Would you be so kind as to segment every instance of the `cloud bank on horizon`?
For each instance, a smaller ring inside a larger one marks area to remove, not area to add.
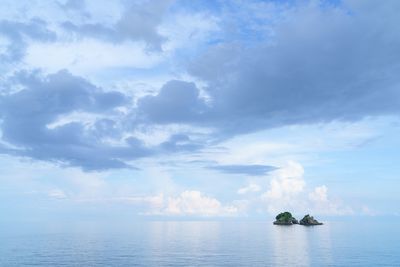
[[[334,151],[362,150],[377,139],[392,140],[384,131],[395,132],[400,108],[400,42],[399,19],[400,1],[343,1],[181,1],[177,0],[137,1],[17,1],[3,1],[8,10],[0,11],[0,66],[2,73],[0,81],[0,153],[5,161],[16,162],[20,159],[61,169],[54,172],[68,172],[68,168],[77,168],[82,176],[99,175],[119,176],[123,173],[146,178],[150,168],[162,169],[162,177],[152,181],[144,179],[132,182],[132,187],[143,187],[141,191],[124,192],[103,190],[89,195],[91,199],[125,200],[148,207],[138,213],[149,214],[229,215],[277,211],[282,208],[303,209],[311,205],[316,212],[335,214],[350,214],[355,209],[327,197],[328,187],[323,179],[307,188],[303,175],[303,165],[314,166],[318,176],[318,167],[334,158]],[[88,196],[73,189],[75,182],[62,190],[50,178],[45,187],[50,198],[87,202]],[[191,182],[180,178],[178,168],[195,177]],[[359,209],[369,211],[360,194],[357,198]],[[169,193],[156,188],[154,184],[164,184],[167,179]],[[225,200],[226,205],[202,192],[209,190],[212,196]],[[324,159],[309,158],[324,152]],[[389,171],[380,176],[393,177]],[[101,178],[105,184],[110,178]],[[302,202],[300,194],[307,195]],[[220,189],[210,189],[211,184]]]

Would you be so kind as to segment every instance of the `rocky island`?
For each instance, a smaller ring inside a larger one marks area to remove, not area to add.
[[[318,222],[318,221],[313,218],[315,217],[308,215],[310,214],[308,214],[304,216],[302,220],[300,220],[300,224],[302,225],[309,226],[317,225],[321,225],[324,223]]]
[[[276,217],[276,221],[272,222],[276,225],[287,225],[298,224],[299,222],[294,218],[290,212],[285,212],[278,214]]]
[[[313,218],[315,217],[308,215],[310,214],[305,215],[302,220],[298,221],[293,217],[291,213],[286,211],[281,213],[276,216],[276,221],[273,222],[273,224],[278,225],[289,225],[298,224],[306,226],[320,225],[324,224],[319,222]]]

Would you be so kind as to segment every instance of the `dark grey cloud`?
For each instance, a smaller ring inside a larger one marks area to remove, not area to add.
[[[256,164],[252,165],[218,165],[210,166],[207,168],[211,169],[224,173],[233,174],[237,174],[253,176],[262,176],[268,174],[268,173],[277,169],[277,167],[266,165],[261,165]]]
[[[341,5],[321,7],[312,3],[302,3],[288,9],[280,15],[284,17],[272,25],[274,35],[268,39],[253,42],[251,45],[238,39],[233,42],[212,46],[203,54],[194,59],[188,66],[190,74],[207,83],[205,90],[211,99],[209,106],[202,105],[202,101],[198,96],[199,90],[194,87],[185,91],[189,96],[178,98],[180,84],[176,82],[168,85],[168,90],[162,90],[159,95],[146,97],[139,102],[140,111],[146,112],[150,121],[157,123],[184,123],[214,128],[221,136],[228,138],[235,135],[284,125],[320,123],[335,121],[354,121],[365,117],[398,114],[400,110],[400,33],[398,29],[400,18],[397,13],[400,8],[400,1],[386,1],[377,5],[370,1],[346,1]]]
[[[138,102],[138,113],[151,122],[163,124],[164,123],[183,123],[188,122],[190,123],[199,119],[203,113],[207,108],[203,100],[199,96],[199,92],[194,83],[173,80],[168,82],[163,86],[158,94],[154,96],[149,95],[141,98]]]
[[[205,144],[193,139],[187,134],[173,134],[165,141],[155,146],[146,146],[142,140],[132,137],[123,137],[131,134],[136,125],[126,125],[139,122],[132,121],[130,117],[118,112],[117,107],[132,108],[131,99],[119,92],[113,91],[105,91],[101,88],[97,87],[81,77],[75,76],[66,71],[62,71],[45,76],[37,71],[32,72],[22,71],[11,77],[9,83],[24,88],[14,92],[10,90],[0,96],[0,123],[3,142],[8,145],[0,145],[0,153],[40,160],[53,162],[62,166],[76,166],[88,171],[95,170],[105,170],[115,168],[134,168],[129,162],[133,160],[158,154],[181,153],[190,153],[201,150]],[[98,116],[90,126],[83,121],[58,121],[65,115],[82,112]],[[169,84],[181,84],[175,89],[179,91],[194,88],[193,84],[181,82],[170,82]],[[147,127],[149,122],[144,119],[140,121],[142,127]],[[109,139],[116,141],[119,145],[108,143]],[[162,109],[169,108],[168,104],[163,103]],[[162,90],[169,90],[169,85],[165,85]],[[187,95],[183,94],[185,100],[191,93]]]
[[[101,118],[106,115],[116,113],[116,107],[128,107],[132,105],[129,98],[119,92],[107,92],[97,87],[80,77],[74,76],[66,71],[44,76],[39,72],[31,72],[21,71],[10,79],[15,85],[22,86],[22,90],[3,94],[0,98],[0,116],[2,135],[2,140],[13,147],[1,147],[0,152],[13,155],[54,162],[63,166],[78,166],[85,170],[102,170],[114,168],[132,168],[128,161],[157,154],[180,153],[191,153],[199,151],[209,144],[210,135],[205,139],[194,139],[188,134],[181,133],[171,135],[168,140],[151,147],[145,146],[141,140],[132,137],[124,140],[122,135],[133,126],[126,127],[126,123],[138,123],[145,128],[153,124],[180,123],[191,123],[199,121],[208,116],[201,113],[208,108],[199,96],[199,91],[193,83],[178,81],[171,81],[165,84],[157,95],[141,97],[134,112],[139,119],[133,122],[128,116],[122,115],[116,119]],[[239,165],[235,166],[213,166],[209,168],[228,173],[237,173],[251,175],[261,175],[267,172],[270,167],[261,165]],[[49,127],[60,118],[73,112],[84,112],[102,116],[90,126],[81,121],[65,122],[60,125]],[[114,145],[104,142],[108,138],[122,141],[123,145]]]
[[[8,39],[9,43],[6,48],[6,51],[2,54],[0,54],[0,59],[3,64],[12,62],[13,63],[17,62],[24,56],[28,40],[34,40],[46,42],[53,41],[56,39],[56,34],[48,29],[46,22],[38,18],[34,18],[30,20],[25,22],[12,21],[8,20],[0,20],[0,34]]]
[[[200,143],[197,141],[191,140],[191,139],[188,135],[184,134],[174,134],[166,141],[161,143],[159,147],[163,150],[167,152],[192,152],[197,151],[204,147],[205,145],[204,143]]]
[[[129,2],[126,6],[126,9],[118,21],[110,26],[98,23],[86,23],[76,24],[70,21],[65,22],[61,25],[64,29],[79,36],[97,38],[112,42],[120,42],[129,40],[136,41],[144,41],[150,49],[161,50],[161,46],[164,41],[166,41],[166,38],[160,34],[158,28],[162,21],[164,15],[167,11],[172,1],[158,0],[160,1],[147,1],[140,3]]]
[[[113,168],[129,167],[125,161],[150,155],[154,153],[140,141],[132,138],[126,139],[123,145],[110,145],[103,141],[103,137],[115,137],[121,130],[117,129],[118,122],[110,119],[99,119],[93,127],[88,127],[80,122],[68,122],[53,128],[48,126],[53,123],[61,116],[74,112],[84,112],[103,115],[115,112],[115,108],[126,105],[130,100],[119,92],[106,92],[83,79],[72,75],[65,71],[43,77],[34,73],[21,72],[12,79],[25,89],[12,93],[0,96],[0,112],[2,135],[2,140],[12,145],[14,148],[2,149],[3,153],[60,163],[64,165],[79,166],[86,170],[97,170]]]

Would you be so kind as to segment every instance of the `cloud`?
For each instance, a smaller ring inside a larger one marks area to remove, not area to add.
[[[296,206],[297,199],[299,194],[303,191],[306,183],[303,177],[304,171],[303,167],[299,163],[295,162],[288,162],[287,165],[279,169],[273,173],[272,178],[270,182],[270,189],[261,196],[268,201],[268,211],[275,213],[282,209],[286,209],[292,206]]]
[[[310,206],[310,210],[315,213],[330,215],[344,215],[353,214],[354,211],[351,207],[343,205],[340,201],[333,201],[328,198],[328,188],[324,185],[315,187],[313,191],[309,193]]]
[[[173,216],[196,217],[214,217],[237,216],[240,210],[240,203],[235,203],[231,205],[224,205],[216,198],[210,197],[199,191],[195,190],[189,190],[183,191],[178,195],[166,195],[165,193],[141,195],[130,193],[115,191],[110,193],[105,189],[111,185],[104,180],[100,180],[92,178],[87,185],[83,180],[80,184],[80,179],[74,179],[77,183],[78,191],[74,188],[76,192],[68,195],[62,189],[53,189],[48,192],[49,197],[55,199],[62,199],[83,204],[84,203],[112,204],[124,205],[132,208],[132,211],[136,211],[137,215],[150,216]]]
[[[212,100],[212,108],[206,113],[208,125],[219,129],[223,135],[228,136],[284,125],[317,123],[338,120],[354,121],[367,116],[398,114],[400,103],[398,69],[397,47],[400,42],[397,26],[400,22],[395,10],[400,3],[393,1],[388,1],[376,8],[367,1],[353,1],[354,5],[334,6],[322,8],[310,0],[285,9],[282,14],[283,18],[272,23],[268,29],[274,33],[270,38],[254,41],[250,47],[240,39],[212,46],[206,52],[190,63],[188,67],[191,74],[207,84],[206,90]]]
[[[156,195],[133,197],[124,197],[116,198],[115,200],[119,202],[122,202],[132,204],[145,204],[149,210],[158,210],[162,208],[164,204],[164,196],[163,194],[160,194]]]
[[[148,95],[139,99],[137,110],[143,120],[155,124],[185,124],[214,130],[208,138],[215,140],[222,140],[241,134],[255,132],[259,130],[291,125],[323,123],[335,121],[356,121],[368,116],[375,116],[399,114],[400,96],[397,60],[392,56],[397,54],[397,45],[400,41],[400,37],[397,33],[397,16],[389,9],[398,3],[388,1],[378,9],[374,10],[364,4],[321,7],[310,2],[298,3],[291,7],[281,6],[280,19],[274,20],[267,29],[260,27],[255,28],[261,35],[266,30],[274,32],[266,38],[252,40],[251,45],[239,38],[233,42],[221,42],[209,45],[200,56],[195,56],[186,64],[188,72],[198,84],[205,85],[200,88],[195,84],[181,80],[172,80],[166,83],[156,95]],[[207,95],[206,100],[199,95]]]
[[[197,191],[184,191],[177,197],[169,197],[165,208],[161,213],[168,215],[174,215],[209,216],[222,216],[235,215],[238,211],[236,207],[232,206],[223,206],[217,199],[205,196],[201,192]]]
[[[60,4],[60,8],[61,7],[68,10],[83,10],[85,6],[85,1],[83,0],[68,0],[64,3],[66,4]]]
[[[304,178],[304,170],[301,164],[294,162],[288,162],[287,164],[273,173],[270,182],[269,190],[261,195],[261,199],[266,203],[268,212],[273,215],[284,210],[289,210],[297,213],[304,214],[308,213],[326,215],[344,215],[353,213],[353,209],[349,206],[345,205],[339,200],[331,200],[328,196],[328,188],[324,185],[315,187],[312,191],[307,194],[306,182]]]
[[[115,43],[115,42],[134,41],[144,41],[151,49],[160,50],[162,45],[166,40],[166,38],[160,34],[158,28],[162,21],[163,17],[172,1],[167,1],[162,0],[158,1],[146,1],[139,3],[133,3],[126,6],[123,13],[117,22],[109,26],[99,23],[87,23],[77,24],[67,21],[62,24],[63,29],[78,36],[85,38],[92,37],[92,38],[101,39]]]
[[[91,127],[79,121],[62,124],[55,127],[47,127],[59,119],[59,117],[73,112],[85,112],[102,115],[113,114],[117,108],[130,102],[122,93],[110,91],[106,92],[83,79],[72,75],[65,70],[57,73],[42,77],[36,73],[20,73],[12,78],[24,88],[16,92],[0,96],[0,112],[3,141],[11,144],[16,148],[3,151],[5,153],[64,164],[72,166],[79,166],[87,170],[102,170],[112,168],[130,167],[124,161],[146,156],[152,152],[139,141],[132,137],[124,139],[124,144],[112,146],[104,141],[104,127],[111,127],[118,124],[118,121],[106,120],[99,120]],[[109,135],[114,134],[110,130]]]
[[[2,142],[11,145],[0,149],[4,153],[59,163],[68,166],[78,166],[88,170],[131,167],[130,161],[162,153],[194,152],[238,135],[281,126],[342,121],[353,121],[368,116],[398,114],[400,105],[397,49],[400,38],[397,29],[398,16],[394,11],[399,3],[389,0],[375,9],[366,1],[354,1],[322,7],[312,1],[290,4],[271,3],[267,6],[250,4],[239,11],[236,25],[241,25],[243,20],[251,19],[250,10],[278,7],[280,16],[271,20],[269,12],[265,18],[259,11],[251,23],[232,31],[226,22],[237,19],[231,14],[225,19],[224,8],[212,12],[213,26],[204,27],[219,29],[206,36],[212,41],[199,45],[197,53],[188,55],[177,51],[170,54],[171,58],[185,64],[172,79],[156,90],[132,99],[121,93],[97,87],[85,79],[63,71],[45,76],[29,71],[19,73],[12,77],[0,97]],[[153,49],[160,49],[166,40],[159,30],[167,13],[173,17],[170,1],[145,1],[138,4],[124,5],[119,17],[107,23],[89,18],[78,21],[65,21],[61,30],[56,19],[52,22],[38,19],[24,21],[0,21],[0,32],[14,45],[6,47],[17,50],[5,53],[15,59],[23,57],[27,43],[34,40],[29,48],[41,47],[42,51],[62,34],[63,42],[73,45],[95,39],[103,44],[94,49],[90,46],[75,46],[79,51],[93,50],[88,61],[103,68],[115,65],[112,56],[98,57],[99,51],[131,42],[144,42]],[[250,175],[264,175],[270,171],[266,165],[245,165],[239,159],[236,165],[228,164],[210,167],[220,172]],[[149,147],[135,133],[146,135],[152,127],[176,126],[191,128],[183,132],[177,127],[156,145]],[[89,124],[80,120],[58,123],[71,114],[90,114],[93,118]],[[118,62],[122,58],[128,59],[125,68],[134,65],[124,50],[118,52]],[[151,62],[153,72],[163,71],[168,72],[175,68],[163,65],[155,68]],[[207,130],[199,139],[193,136],[194,128]],[[47,51],[56,56],[58,47],[54,44],[54,51]],[[76,1],[68,1],[74,7],[79,7]],[[206,5],[203,14],[213,9]],[[282,190],[284,186],[278,183],[275,187]],[[78,36],[78,41],[65,32]],[[57,35],[48,28],[57,29]],[[148,60],[144,55],[140,62]]]
[[[251,183],[246,186],[242,188],[238,189],[237,193],[242,195],[243,194],[251,193],[256,192],[257,192],[261,191],[261,187],[257,184],[253,183]]]
[[[235,164],[237,165],[220,165],[210,166],[207,168],[230,174],[242,174],[252,176],[261,176],[266,174],[276,169],[276,167],[267,165],[252,164],[246,165],[241,165]]]
[[[239,208],[235,205],[223,205],[220,201],[215,198],[204,195],[202,192],[194,190],[186,190],[175,196],[171,195],[167,196],[163,193],[152,195],[128,195],[116,196],[93,195],[84,195],[76,197],[72,200],[81,202],[102,203],[114,203],[125,204],[134,207],[139,208],[138,215],[151,216],[178,216],[201,217],[213,217],[234,216],[238,214]]]
[[[190,137],[184,134],[172,134],[167,141],[161,143],[159,146],[162,150],[169,152],[183,152],[185,151],[190,152],[199,150],[205,146],[199,142],[190,139]]]
[[[170,82],[161,88],[160,94],[166,94],[172,101],[159,101],[156,96],[148,96],[140,100],[138,105],[141,112],[134,108],[133,99],[120,92],[108,90],[98,87],[81,77],[73,75],[67,71],[63,70],[52,74],[44,75],[39,71],[21,71],[8,78],[8,83],[13,87],[0,96],[1,144],[0,153],[53,162],[62,166],[78,166],[87,171],[120,168],[134,168],[129,161],[158,154],[193,152],[201,149],[208,143],[191,137],[190,133],[168,133],[167,139],[156,144],[147,145],[140,139],[133,135],[132,130],[139,125],[144,132],[153,123],[148,120],[164,121],[177,112],[183,111],[186,107],[179,107],[181,97],[185,99],[192,96],[194,85],[186,82]],[[179,86],[171,88],[175,83]]]
[[[34,40],[38,41],[47,42],[54,41],[57,37],[55,33],[49,30],[46,22],[38,18],[34,18],[30,20],[25,22],[21,22],[6,20],[0,20],[0,35],[4,36],[8,42],[6,44],[4,53],[0,54],[0,58],[3,64],[6,63],[14,63],[19,61],[24,56],[27,45],[28,40]]]
[[[54,189],[48,192],[48,196],[51,198],[58,199],[66,199],[67,197],[67,196],[63,190],[58,189]]]
[[[198,120],[206,106],[203,100],[199,99],[199,92],[194,83],[174,80],[171,80],[162,86],[158,94],[154,96],[151,95],[143,97],[138,100],[138,112],[140,112],[145,119],[155,123],[191,123],[196,120]]]
[[[86,196],[79,196],[72,200],[82,203],[100,203],[115,204],[120,205],[122,204],[130,206],[137,207],[138,215],[156,215],[160,213],[159,211],[164,208],[164,195],[163,193],[155,195],[124,195],[120,196],[116,195],[111,197],[102,195],[85,197]]]
[[[313,192],[309,193],[309,198],[311,201],[322,202],[327,201],[327,190],[328,190],[326,186],[324,185],[322,186],[316,187]]]
[[[162,56],[154,53],[148,53],[143,49],[143,45],[131,42],[119,43],[111,43],[90,39],[83,39],[72,42],[69,40],[60,40],[56,42],[46,42],[48,43],[38,42],[30,43],[26,49],[26,55],[23,61],[29,66],[33,68],[40,68],[49,72],[53,72],[67,68],[71,72],[78,75],[96,74],[97,72],[101,72],[107,69],[127,68],[150,69],[160,63]]]

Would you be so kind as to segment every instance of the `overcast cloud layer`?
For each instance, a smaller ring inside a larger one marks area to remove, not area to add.
[[[217,142],[240,134],[287,125],[318,123],[339,120],[359,120],[367,116],[398,114],[400,105],[399,73],[400,39],[398,11],[400,7],[399,1],[385,1],[376,6],[373,1],[345,1],[336,5],[325,1],[298,2],[293,5],[271,2],[248,2],[249,12],[257,7],[266,9],[263,17],[258,13],[235,14],[238,20],[247,18],[254,26],[249,29],[238,25],[235,33],[227,25],[226,12],[235,12],[235,6],[243,3],[204,5],[197,11],[173,1],[153,1],[120,5],[115,20],[106,23],[98,20],[87,4],[75,5],[69,0],[63,19],[35,14],[35,9],[23,19],[3,19],[0,23],[0,33],[5,43],[2,53],[4,73],[0,101],[0,113],[3,145],[0,152],[81,167],[87,170],[128,167],[130,160],[159,153],[192,152],[203,148],[206,142]],[[187,51],[189,60],[179,66],[179,71],[188,74],[199,83],[176,79],[165,82],[154,94],[137,96],[92,84],[85,76],[73,75],[66,68],[51,74],[23,63],[27,48],[32,43],[61,43],[65,45],[82,40],[90,40],[115,44],[130,42],[143,43],[147,54],[165,55],[170,60]],[[167,50],[172,37],[162,31],[163,23],[183,12],[206,13],[209,19],[217,21],[217,30],[210,33],[209,39],[216,41],[205,44],[200,43],[196,53],[191,53],[186,46],[171,52]],[[133,132],[136,128],[143,131],[156,125],[173,125],[188,125],[189,130],[172,132],[169,140],[155,147],[146,146]],[[77,120],[58,124],[60,120],[72,113],[87,113],[93,118],[90,124]],[[207,135],[195,136],[190,126],[208,129]],[[85,17],[75,20],[76,12],[85,12]],[[200,137],[202,145],[195,143]],[[63,9],[60,5],[51,8]]]

